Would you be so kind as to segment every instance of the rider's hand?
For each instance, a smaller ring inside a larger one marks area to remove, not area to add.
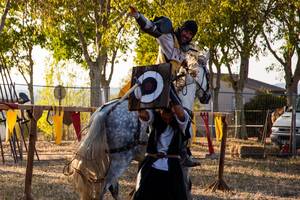
[[[148,111],[146,110],[138,110],[138,112],[139,118],[143,120],[144,121],[148,121],[150,117]]]
[[[183,62],[181,64],[182,67],[186,69],[187,69],[188,65],[187,61],[185,60],[183,60]]]
[[[128,14],[130,15],[128,16],[137,17],[139,12],[138,11],[134,6],[129,6],[129,10],[130,10]]]

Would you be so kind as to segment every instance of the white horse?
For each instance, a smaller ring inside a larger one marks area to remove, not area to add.
[[[81,199],[85,200],[96,199],[102,199],[105,192],[109,189],[115,199],[120,199],[118,195],[118,179],[128,167],[132,160],[136,160],[141,161],[144,157],[148,137],[146,131],[146,127],[142,125],[139,121],[137,113],[128,111],[128,100],[123,101],[115,100],[97,110],[92,116],[90,122],[87,135],[81,143],[75,156],[72,161],[68,164],[65,173],[71,177],[75,186],[76,190],[79,194]],[[178,94],[182,102],[183,106],[190,110],[193,109],[195,96],[203,103],[207,103],[210,98],[208,80],[208,73],[206,67],[206,58],[197,54],[187,53],[188,69],[181,70],[181,77],[175,84],[175,88],[177,85]],[[185,169],[186,174],[189,172]]]

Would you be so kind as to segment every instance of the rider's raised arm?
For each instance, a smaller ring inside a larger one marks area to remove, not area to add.
[[[130,6],[130,12],[129,14],[134,17],[139,25],[143,31],[155,37],[156,37],[160,47],[159,49],[160,53],[158,54],[163,55],[164,55],[164,60],[159,57],[157,63],[163,63],[160,61],[165,60],[164,62],[168,62],[173,61],[180,65],[185,59],[185,54],[181,51],[180,46],[173,31],[172,22],[168,18],[163,16],[155,18],[153,22],[149,20],[139,12],[138,11],[135,7]]]
[[[155,23],[146,18],[144,15],[138,12],[134,17],[142,30],[147,33],[157,38],[161,36],[162,34],[158,29],[158,28],[155,24]]]
[[[155,22],[149,20],[134,7],[132,6],[130,6],[130,11],[129,15],[135,18],[141,29],[145,32],[157,38],[164,34],[173,32],[172,31],[172,24],[170,20],[168,18],[164,17],[159,17],[154,20]]]

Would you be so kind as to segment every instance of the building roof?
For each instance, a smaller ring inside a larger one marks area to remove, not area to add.
[[[247,80],[245,82],[245,88],[247,88],[255,90],[267,90],[271,92],[281,93],[285,93],[285,89],[277,86],[273,85],[260,81],[251,78],[247,78]],[[221,80],[228,82],[229,80],[229,74],[221,74]],[[235,74],[234,73],[234,77],[236,77],[239,75]],[[216,73],[214,73],[214,77],[216,77]]]
[[[286,89],[273,85],[269,84],[264,82],[249,78],[247,78],[245,86],[252,89],[264,89],[274,92],[283,92],[284,94],[285,90]]]

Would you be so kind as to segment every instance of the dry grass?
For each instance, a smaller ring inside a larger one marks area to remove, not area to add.
[[[255,144],[254,140],[243,142],[235,140],[229,140],[227,149],[228,155],[225,162],[224,180],[231,189],[231,191],[226,193],[219,191],[215,192],[207,191],[206,188],[217,179],[218,160],[203,159],[200,167],[193,168],[191,173],[193,185],[192,193],[195,199],[207,199],[211,200],[226,199],[278,199],[282,200],[287,199],[300,199],[300,158],[281,158],[268,156],[266,159],[249,159],[231,158],[229,155],[229,147],[234,144]],[[77,195],[62,173],[63,168],[76,145],[73,143],[64,144],[60,146],[45,142],[39,142],[37,147],[40,153],[41,161],[35,161],[34,166],[32,188],[32,192],[35,199],[78,199]],[[11,159],[4,165],[0,163],[0,199],[17,199],[21,197],[23,193],[26,166],[26,162],[20,162],[16,165],[12,162],[11,157],[7,156],[6,159]],[[120,191],[123,199],[128,199],[129,192],[134,188],[135,174],[137,167],[137,163],[133,162],[129,169],[119,182],[121,186]],[[206,146],[196,145],[193,149],[195,157],[203,158],[207,150]],[[107,194],[105,200],[111,200],[111,196]],[[219,147],[215,147],[216,152]],[[10,152],[6,148],[6,153]]]

